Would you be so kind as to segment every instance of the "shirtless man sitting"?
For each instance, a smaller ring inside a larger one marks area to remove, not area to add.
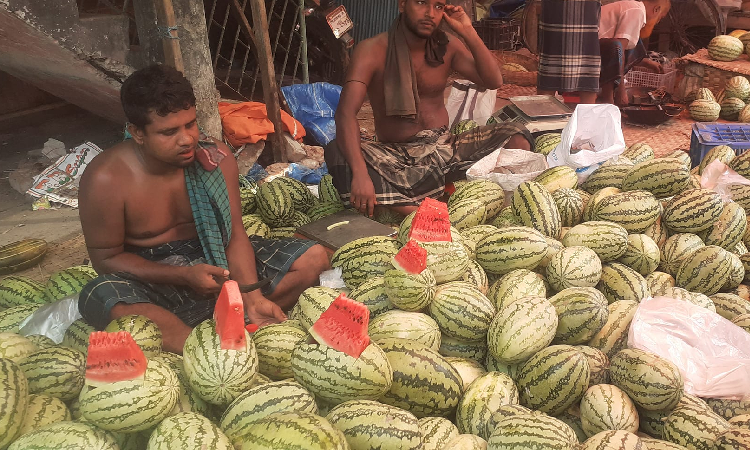
[[[97,156],[87,168],[80,182],[79,208],[84,237],[93,266],[100,275],[86,286],[79,297],[79,308],[84,318],[98,329],[103,329],[112,319],[131,314],[143,315],[154,321],[162,332],[164,350],[180,353],[191,328],[212,316],[214,305],[223,282],[231,278],[241,284],[253,284],[261,277],[273,279],[264,291],[256,290],[242,295],[246,314],[251,322],[260,325],[286,320],[283,310],[292,307],[304,289],[317,284],[320,273],[330,267],[324,249],[311,241],[293,240],[272,241],[246,235],[241,218],[238,166],[231,152],[223,143],[205,140],[197,128],[194,89],[179,71],[165,66],[152,66],[136,72],[123,83],[120,99],[129,122],[128,129],[132,137]]]
[[[399,0],[400,14],[388,31],[362,42],[355,48],[336,114],[337,139],[326,147],[325,159],[335,185],[344,200],[364,214],[372,216],[376,205],[383,205],[401,214],[408,214],[426,197],[439,197],[443,193],[447,176],[449,180],[460,178],[473,163],[500,147],[528,149],[533,145],[531,135],[523,126],[513,123],[482,126],[457,136],[447,133],[449,116],[444,103],[444,92],[449,75],[454,71],[477,84],[494,90],[502,84],[502,75],[493,55],[482,42],[462,8],[446,4],[446,0]],[[377,142],[361,140],[357,115],[367,95],[370,100],[374,115]],[[438,28],[443,20],[459,38],[450,37]]]

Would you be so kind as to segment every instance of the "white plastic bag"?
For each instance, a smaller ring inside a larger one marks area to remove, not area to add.
[[[575,169],[581,183],[604,162],[621,154],[626,148],[621,125],[621,116],[619,108],[610,104],[583,104],[576,107],[568,123],[563,130],[560,144],[548,155],[547,160],[550,167],[566,165]],[[591,144],[592,150],[571,151],[571,147],[578,142],[586,142]]]
[[[20,327],[19,334],[24,336],[33,335],[42,335],[52,339],[57,345],[61,342],[66,331],[72,323],[82,317],[78,308],[78,296],[77,294],[40,307],[23,322]]]
[[[334,289],[345,289],[346,285],[342,277],[342,270],[339,266],[335,268],[322,272],[319,277],[320,286],[326,287]]]
[[[462,120],[470,119],[476,121],[480,126],[485,125],[490,116],[494,113],[497,94],[497,90],[484,89],[474,84],[467,80],[454,80],[448,99],[446,101],[446,106],[449,116],[449,124],[452,127]]]
[[[701,176],[700,184],[702,188],[713,190],[721,195],[722,199],[726,202],[732,201],[730,186],[735,185],[750,185],[750,181],[733,170],[720,160],[714,160],[705,167]]]
[[[532,180],[547,168],[547,161],[543,155],[520,149],[510,149],[500,148],[474,163],[467,171],[466,176],[468,180],[484,179],[498,184],[505,192],[505,205],[510,204],[510,197],[522,182]]]
[[[628,346],[648,351],[672,362],[678,367],[682,375],[686,392],[701,397],[750,400],[750,334],[721,316],[705,308],[685,301],[664,297],[642,299],[631,324],[628,339]]]

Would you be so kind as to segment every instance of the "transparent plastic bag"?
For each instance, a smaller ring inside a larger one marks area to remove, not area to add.
[[[510,149],[500,148],[476,162],[467,171],[466,176],[469,181],[481,179],[497,183],[505,192],[505,205],[509,204],[512,194],[522,182],[532,180],[547,168],[547,162],[543,155],[520,149]]]
[[[750,181],[733,170],[720,160],[714,160],[705,167],[701,176],[700,184],[703,188],[713,190],[721,195],[722,199],[726,202],[732,201],[732,196],[730,187],[734,185],[750,185]]]
[[[705,308],[688,302],[665,297],[655,297],[642,300],[631,324],[628,339],[628,346],[648,351],[672,362],[678,367],[682,375],[686,392],[701,397],[750,400],[750,334],[721,316]]]
[[[82,317],[78,308],[78,294],[42,306],[39,308],[21,324],[19,334],[24,336],[33,335],[41,335],[46,336],[51,339],[57,344],[61,342],[68,327],[75,321]]]

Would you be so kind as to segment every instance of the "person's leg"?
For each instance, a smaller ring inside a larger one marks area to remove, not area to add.
[[[147,317],[155,323],[159,328],[162,334],[162,346],[163,350],[178,354],[182,354],[184,344],[192,328],[187,325],[177,316],[164,308],[154,304],[148,303],[127,303],[121,302],[114,305],[110,311],[110,320],[114,320],[123,316],[130,315],[141,315]]]
[[[598,94],[597,92],[589,92],[581,91],[579,92],[578,93],[579,99],[579,103],[582,104],[592,104],[596,103],[597,98]]]
[[[614,83],[611,81],[601,84],[601,91],[598,97],[598,102],[603,103],[614,104]]]
[[[410,214],[416,210],[419,206],[406,206],[388,205],[384,205],[377,208],[386,208],[396,213],[406,216]]]
[[[524,134],[515,134],[509,139],[505,145],[506,148],[521,149],[531,151],[531,143]]]
[[[319,245],[313,245],[293,262],[286,273],[275,288],[272,294],[266,297],[281,307],[284,311],[288,311],[295,305],[303,291],[308,288],[319,284],[319,277],[322,272],[330,269],[330,264],[328,256],[323,246]]]

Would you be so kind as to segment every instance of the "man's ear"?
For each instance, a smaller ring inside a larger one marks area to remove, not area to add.
[[[144,141],[145,134],[145,130],[129,122],[127,126],[128,131],[132,137],[132,138],[137,144],[142,145]]]
[[[399,8],[399,12],[403,13],[404,12],[405,4],[407,0],[399,0],[398,3]]]

